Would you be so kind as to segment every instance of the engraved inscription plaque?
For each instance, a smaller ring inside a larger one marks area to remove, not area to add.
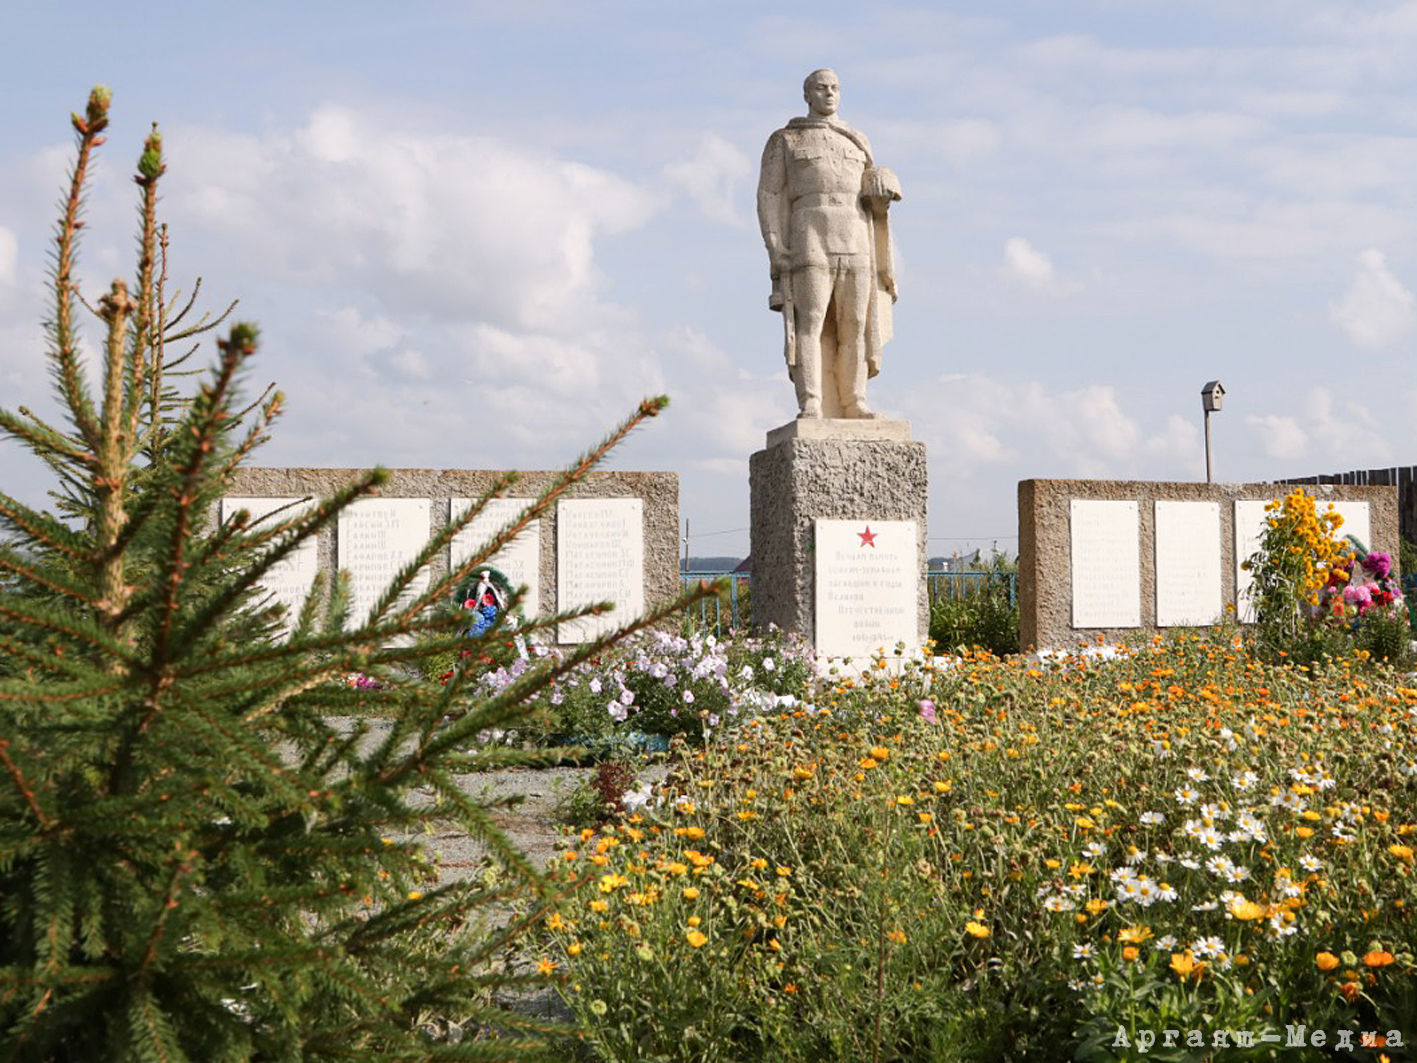
[[[1140,627],[1140,589],[1139,506],[1136,500],[1123,501],[1072,499],[1070,503],[1070,560],[1072,591],[1072,627],[1077,628],[1121,628]]]
[[[319,571],[317,538],[312,536],[269,570],[261,582],[261,587],[286,607],[286,631],[292,627]],[[220,519],[224,522],[240,509],[250,513],[250,527],[257,531],[297,517],[312,507],[315,503],[295,498],[228,496],[221,500]],[[283,511],[279,516],[266,521],[260,520],[279,510]]]
[[[506,576],[513,588],[525,585],[527,590],[521,601],[521,612],[529,620],[540,613],[540,521],[533,521],[512,540],[485,562]],[[450,556],[453,570],[506,526],[514,521],[532,501],[531,499],[500,498],[489,500],[479,515],[452,538]],[[452,498],[451,503],[451,517],[455,519],[464,514],[474,500],[466,498]]]
[[[1236,582],[1236,614],[1241,623],[1254,623],[1255,611],[1250,595],[1252,575],[1242,567],[1259,549],[1261,536],[1265,527],[1266,509],[1269,499],[1255,500],[1237,500],[1234,504],[1234,527]]]
[[[1156,623],[1158,627],[1213,625],[1221,621],[1223,612],[1222,591],[1220,506],[1218,502],[1157,500],[1155,504],[1155,589]]]
[[[431,502],[427,499],[403,498],[368,498],[356,501],[339,514],[337,537],[337,567],[350,572],[351,582],[350,621],[356,624],[364,621],[393,578],[427,543],[430,533]],[[429,583],[429,573],[423,569],[401,596],[400,603],[410,601],[425,590]]]
[[[564,643],[589,641],[644,613],[644,564],[643,501],[637,498],[563,500],[557,504],[557,607],[559,612],[594,603],[608,601],[615,606],[609,612],[558,625],[558,641]]]
[[[879,651],[892,654],[898,642],[904,642],[907,654],[919,648],[917,613],[920,574],[916,521],[815,520],[815,648],[819,655],[831,657],[868,657]]]
[[[1334,509],[1343,519],[1343,523],[1334,535],[1341,540],[1351,536],[1359,540],[1366,549],[1373,549],[1369,503],[1362,501],[1337,501],[1332,504]],[[1327,503],[1319,502],[1316,507],[1321,514],[1327,511]]]

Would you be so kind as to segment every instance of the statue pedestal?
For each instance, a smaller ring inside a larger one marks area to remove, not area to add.
[[[924,443],[910,440],[909,421],[808,419],[794,421],[768,432],[766,447],[750,458],[752,613],[755,628],[772,624],[805,637],[821,655],[859,655],[880,648],[892,654],[897,641],[906,641],[908,653],[924,643],[929,625],[925,584],[927,519],[927,469]]]

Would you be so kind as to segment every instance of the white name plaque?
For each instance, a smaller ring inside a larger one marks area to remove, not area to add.
[[[1070,504],[1070,526],[1072,598],[1072,626],[1079,629],[1140,627],[1140,599],[1139,507],[1137,501],[1071,499]]]
[[[1237,617],[1243,623],[1253,623],[1255,619],[1255,609],[1250,593],[1254,577],[1243,567],[1259,549],[1261,538],[1266,526],[1266,510],[1269,500],[1237,500],[1234,504],[1234,524],[1237,610]]]
[[[815,646],[817,654],[828,657],[868,657],[881,650],[890,655],[898,642],[904,642],[907,654],[919,648],[917,609],[920,574],[916,521],[815,520]]]
[[[508,580],[514,589],[524,585],[528,589],[521,601],[521,612],[528,619],[538,616],[540,603],[540,521],[533,521],[485,562],[500,571]],[[532,501],[531,499],[499,498],[489,500],[479,515],[453,537],[451,544],[451,568],[456,569],[468,558],[481,551],[482,546],[519,516]],[[451,501],[451,516],[455,520],[467,511],[475,500],[454,497]]]
[[[1223,611],[1220,508],[1219,502],[1156,500],[1155,505],[1155,537],[1156,623],[1158,627],[1204,626],[1220,623]]]
[[[431,502],[427,499],[403,498],[365,498],[352,503],[339,515],[337,539],[337,567],[350,572],[351,582],[350,622],[361,623],[365,620],[396,574],[413,559],[427,543],[430,533]],[[425,570],[420,572],[400,598],[400,603],[409,602],[428,587],[430,574]]]
[[[285,630],[289,630],[298,616],[318,573],[318,546],[316,537],[312,536],[269,570],[261,582],[260,587],[286,608]],[[283,522],[294,519],[313,507],[314,502],[293,498],[231,496],[222,499],[220,519],[224,522],[239,510],[248,510],[251,519],[249,526],[256,531],[272,528]],[[283,510],[279,517],[261,520],[278,510]]]
[[[644,567],[643,502],[640,498],[568,499],[557,503],[557,607],[559,612],[609,600],[615,606],[609,612],[558,625],[558,640],[563,643],[590,641],[643,614],[645,606]]]

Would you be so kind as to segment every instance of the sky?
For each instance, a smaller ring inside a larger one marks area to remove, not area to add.
[[[246,383],[252,394],[272,380],[287,394],[287,411],[256,465],[557,469],[595,442],[646,394],[668,394],[670,409],[624,444],[605,468],[675,470],[694,556],[748,553],[748,457],[796,413],[754,207],[759,157],[769,133],[802,112],[804,74],[827,65],[841,76],[841,116],[870,136],[878,162],[897,173],[905,197],[891,209],[900,299],[871,404],[927,444],[930,554],[1017,548],[1017,482],[1028,478],[1204,479],[1201,387],[1219,378],[1227,394],[1211,425],[1216,480],[1253,481],[1416,462],[1417,207],[1417,3],[1333,0],[1114,0],[909,4],[524,0],[520,3],[178,3],[33,5],[3,0],[0,146],[0,406],[54,410],[42,326],[56,206],[74,150],[67,118],[97,82],[113,89],[112,121],[90,196],[79,278],[91,301],[116,277],[134,275],[136,189],[129,179],[150,123],[160,123],[169,167],[162,186],[173,288],[202,283],[199,305],[259,323],[263,344]],[[50,486],[43,467],[8,441],[0,444],[3,489],[36,503]]]

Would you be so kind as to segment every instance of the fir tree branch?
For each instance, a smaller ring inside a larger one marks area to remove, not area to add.
[[[54,274],[55,316],[50,328],[60,393],[81,436],[90,450],[98,452],[99,434],[94,411],[79,361],[73,319],[76,289],[73,274],[76,258],[79,232],[82,227],[81,213],[88,168],[93,149],[103,143],[102,132],[108,124],[108,111],[111,95],[107,88],[99,86],[92,89],[84,117],[74,114],[70,118],[78,138],[78,148],[56,241]]]
[[[241,599],[250,592],[273,567],[290,556],[304,543],[315,536],[353,502],[370,494],[388,480],[388,473],[381,469],[375,469],[287,524],[281,524],[245,543],[260,546],[274,536],[281,536],[280,543],[263,553],[255,563],[242,569],[173,636],[169,657],[186,658],[186,651]]]
[[[411,604],[404,612],[415,612],[446,596],[449,589],[458,585],[482,563],[514,538],[532,521],[544,516],[563,495],[582,480],[617,446],[636,428],[665,409],[669,400],[664,396],[643,399],[638,408],[597,445],[584,453],[569,467],[511,523],[499,531],[489,542]],[[391,604],[394,599],[385,594]]]
[[[170,548],[158,584],[166,591],[154,639],[153,662],[162,670],[168,660],[168,642],[174,617],[178,609],[180,588],[189,564],[185,556],[192,537],[194,509],[200,498],[203,479],[208,460],[215,451],[226,414],[227,401],[236,372],[244,360],[255,352],[257,335],[254,326],[239,324],[233,327],[226,340],[218,341],[221,357],[213,382],[202,389],[201,400],[195,404],[184,433],[191,435],[186,454],[178,460],[177,472],[183,478],[176,497],[176,516],[170,538]]]
[[[139,159],[134,180],[141,190],[139,253],[130,383],[128,394],[128,432],[131,439],[138,440],[140,415],[148,396],[145,385],[147,376],[159,372],[157,366],[154,318],[158,316],[159,294],[155,278],[157,250],[157,188],[159,179],[166,169],[162,159],[162,139],[155,122]],[[154,403],[150,408],[150,418],[155,423],[161,415]]]
[[[30,543],[43,545],[46,550],[51,550],[71,560],[86,558],[89,552],[86,542],[63,523],[46,513],[32,509],[7,494],[0,492],[0,521],[23,533]]]
[[[34,791],[27,783],[22,772],[9,754],[10,740],[0,738],[0,760],[5,766],[17,788],[43,831],[47,833],[53,829],[54,823],[40,805]]]
[[[194,852],[188,854],[188,860],[179,860],[174,865],[163,901],[159,907],[156,920],[134,974],[139,980],[143,979],[156,957],[160,943],[164,935],[168,919],[172,910],[178,907],[177,895],[183,878],[192,873],[194,865],[192,861],[198,854]]]
[[[0,410],[0,429],[17,438],[48,463],[66,462],[85,467],[92,467],[95,461],[94,455],[77,443],[32,416],[18,417],[5,410]],[[21,415],[28,414],[22,406]]]

